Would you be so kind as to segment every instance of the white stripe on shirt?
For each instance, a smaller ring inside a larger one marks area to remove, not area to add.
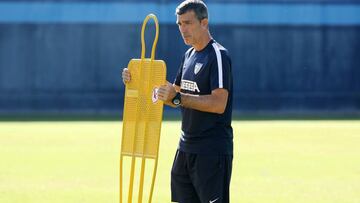
[[[217,43],[213,43],[212,45],[214,48],[216,54],[218,67],[218,73],[219,81],[218,79],[219,84],[219,88],[223,88],[223,73],[221,53],[219,47],[215,44]]]

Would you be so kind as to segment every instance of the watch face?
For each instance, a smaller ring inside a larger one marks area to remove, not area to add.
[[[178,99],[174,99],[173,102],[175,105],[179,105],[180,104],[180,100]]]

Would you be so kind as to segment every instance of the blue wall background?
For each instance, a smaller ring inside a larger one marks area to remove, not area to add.
[[[84,115],[122,115],[124,88],[121,81],[121,69],[126,66],[131,58],[140,58],[140,34],[142,21],[149,12],[156,13],[160,22],[160,34],[156,58],[166,60],[168,71],[167,79],[172,82],[182,55],[188,47],[184,45],[175,22],[174,10],[179,1],[152,0],[148,1],[85,1],[61,0],[47,1],[0,1],[0,115],[33,115],[37,114],[70,115],[74,113]],[[207,1],[210,14],[210,29],[214,38],[228,49],[233,59],[234,80],[234,111],[236,115],[266,113],[283,115],[291,113],[300,114],[324,114],[334,113],[359,116],[360,107],[360,5],[357,1],[335,0],[330,1],[290,0],[277,1],[273,0],[241,1],[234,0],[222,1]],[[146,40],[149,48],[155,34],[151,23],[146,32]]]

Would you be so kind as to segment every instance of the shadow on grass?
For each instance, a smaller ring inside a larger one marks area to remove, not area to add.
[[[360,120],[360,113],[328,112],[251,112],[247,113],[241,112],[233,112],[233,120],[255,121],[258,120]],[[50,114],[45,113],[41,114],[0,114],[0,122],[25,122],[48,121],[118,121],[122,121],[122,114],[120,113],[116,114],[112,113],[104,114],[96,114],[80,113],[76,114],[70,113],[48,113]],[[163,120],[172,121],[177,121],[181,120],[180,112],[172,111],[168,112],[164,111]]]

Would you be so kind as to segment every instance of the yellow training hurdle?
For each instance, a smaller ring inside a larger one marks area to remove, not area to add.
[[[164,61],[160,60],[155,60],[155,53],[159,32],[159,26],[158,21],[155,15],[149,14],[145,19],[142,26],[141,35],[141,45],[142,43],[141,59],[131,59],[128,65],[128,68],[131,74],[131,81],[126,84],[123,118],[123,123],[120,160],[120,203],[123,203],[123,160],[125,155],[131,157],[131,163],[128,196],[128,203],[132,203],[136,158],[141,158],[141,166],[139,187],[138,198],[138,202],[141,203],[143,198],[144,179],[146,159],[152,159],[155,161],[154,165],[149,197],[149,202],[151,202],[156,175],[161,126],[163,110],[163,102],[157,99],[157,88],[165,83],[166,79],[166,65]],[[144,34],[146,25],[149,19],[153,19],[156,27],[156,33],[152,48],[151,58],[145,58],[145,45]]]

